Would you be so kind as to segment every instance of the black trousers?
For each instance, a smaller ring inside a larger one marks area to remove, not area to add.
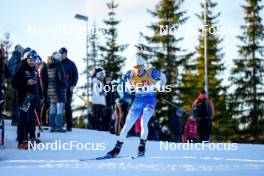
[[[70,86],[67,90],[67,95],[66,93],[67,97],[67,100],[65,104],[66,119],[67,129],[71,129],[73,124],[72,123],[72,108],[71,110],[72,96],[73,94],[70,90]]]
[[[103,130],[103,121],[105,117],[106,114],[105,107],[104,105],[95,104],[93,105],[92,106],[92,123],[91,121],[92,125],[91,124],[92,128],[92,129],[99,130]]]
[[[18,103],[18,97],[17,99],[18,95],[17,92],[15,88],[13,88],[13,95],[14,99],[13,97],[12,108],[12,123],[17,123],[18,121],[19,108]]]
[[[24,141],[26,141],[30,138],[36,138],[35,133],[35,129],[36,120],[34,112],[34,109],[30,107],[27,112],[20,110],[18,121],[17,130],[17,139],[19,144],[20,144]]]
[[[204,119],[200,119],[197,121],[198,123],[199,140],[199,142],[205,141],[209,141],[210,139],[211,131],[212,123],[210,118],[206,118]]]
[[[40,116],[41,122],[42,122],[44,126],[48,126],[49,123],[48,120],[47,112],[49,108],[49,103],[47,97],[43,98],[43,100],[41,106],[41,111]]]
[[[110,124],[112,113],[113,112],[111,107],[106,107],[105,110],[105,115],[103,119],[102,129],[105,131],[108,131],[110,126]]]

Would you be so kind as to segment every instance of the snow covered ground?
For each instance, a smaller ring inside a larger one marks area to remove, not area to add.
[[[124,145],[121,154],[122,158],[106,160],[90,160],[80,161],[80,159],[89,159],[104,155],[107,151],[111,149],[115,143],[117,137],[108,133],[82,129],[73,129],[73,131],[65,134],[57,133],[50,133],[46,130],[41,135],[42,142],[46,144],[50,143],[54,145],[55,142],[62,144],[68,144],[71,140],[73,144],[81,143],[79,147],[86,145],[87,149],[79,150],[75,146],[72,151],[60,150],[52,150],[51,146],[46,150],[23,150],[18,150],[15,141],[16,128],[10,126],[10,121],[6,121],[6,148],[0,151],[0,176],[44,176],[59,175],[63,176],[76,175],[76,176],[83,175],[117,176],[120,175],[124,176],[129,175],[138,176],[145,175],[158,176],[169,175],[178,175],[182,176],[189,175],[198,175],[202,176],[211,175],[218,176],[229,175],[264,176],[264,145],[239,144],[230,148],[238,150],[223,151],[211,150],[207,148],[203,151],[199,150],[175,150],[176,143],[169,143],[171,150],[166,151],[161,146],[160,142],[148,142],[146,157],[141,159],[133,159],[129,158],[136,153],[139,140],[136,137],[128,138]]]

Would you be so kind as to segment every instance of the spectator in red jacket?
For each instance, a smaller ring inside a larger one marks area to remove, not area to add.
[[[212,101],[211,101],[207,98],[206,93],[205,91],[201,91],[198,97],[194,102],[192,106],[192,114],[193,116],[196,120],[198,124],[199,140],[200,142],[205,141],[209,141],[210,139],[212,123],[212,121],[214,114],[214,107]]]
[[[194,142],[198,141],[197,140],[198,127],[197,124],[196,120],[192,117],[194,116],[190,116],[188,120],[185,125],[184,129],[184,133],[185,141]]]

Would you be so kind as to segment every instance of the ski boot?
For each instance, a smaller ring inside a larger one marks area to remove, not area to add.
[[[117,156],[120,152],[121,148],[123,144],[123,142],[117,141],[117,142],[114,148],[109,152],[108,152],[106,156],[109,158],[113,158],[117,157]]]
[[[19,143],[18,144],[18,149],[30,150],[29,149],[33,147],[30,145],[29,146],[28,140],[24,140],[23,142]]]
[[[143,157],[145,154],[145,150],[146,140],[140,139],[140,143],[138,149],[137,157]]]

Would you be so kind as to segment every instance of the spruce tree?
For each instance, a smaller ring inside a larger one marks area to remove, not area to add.
[[[121,74],[121,70],[124,65],[125,58],[119,54],[122,52],[127,48],[127,44],[118,45],[117,42],[118,33],[117,32],[117,26],[120,22],[120,20],[117,20],[115,10],[118,6],[119,5],[114,2],[114,0],[113,0],[109,3],[107,3],[108,11],[109,9],[108,15],[108,19],[104,20],[104,24],[106,25],[105,34],[105,45],[101,46],[99,46],[99,48],[102,54],[102,65],[105,70],[107,75],[112,77],[113,79],[117,79],[120,75]]]
[[[215,120],[213,124],[213,134],[215,134],[219,137],[227,137],[225,133],[225,126],[227,122],[232,118],[225,116],[226,112],[226,103],[225,99],[226,87],[223,86],[223,75],[225,67],[224,66],[223,56],[224,56],[222,49],[221,44],[223,40],[217,32],[219,28],[218,25],[218,20],[221,14],[220,13],[214,13],[214,10],[218,3],[217,3],[212,0],[207,0],[207,8],[208,10],[206,18],[207,20],[207,24],[206,29],[200,29],[199,44],[196,49],[198,54],[197,61],[197,73],[198,79],[197,86],[200,90],[204,90],[205,81],[204,77],[205,73],[204,64],[205,66],[204,51],[204,36],[203,36],[206,31],[207,35],[207,39],[208,67],[208,78],[209,94],[209,98],[213,101],[215,108]],[[197,16],[203,24],[204,16],[204,11],[199,15],[198,13]],[[204,9],[204,5],[205,4],[201,3],[201,9]]]
[[[199,29],[199,44],[196,50],[196,55],[188,59],[187,63],[184,65],[184,69],[182,77],[182,86],[180,89],[181,94],[182,106],[190,109],[192,103],[197,97],[200,91],[204,90],[205,80],[205,68],[204,43],[204,39],[205,31],[207,34],[207,42],[208,64],[208,75],[209,97],[214,103],[215,109],[215,116],[213,124],[213,138],[221,139],[226,140],[230,137],[234,131],[230,133],[230,129],[234,129],[232,126],[233,122],[231,117],[227,115],[227,106],[226,101],[227,91],[225,86],[223,86],[223,73],[225,68],[223,62],[223,57],[224,55],[221,47],[222,39],[217,32],[219,27],[217,26],[220,13],[215,13],[214,9],[217,5],[217,3],[211,0],[207,0],[207,11],[206,18],[207,24],[206,29],[203,27]],[[202,12],[196,15],[200,20],[203,25],[204,21],[204,3],[201,3]]]
[[[178,97],[179,97],[177,89],[180,79],[179,69],[183,62],[185,58],[183,49],[181,48],[180,43],[184,38],[179,37],[177,32],[180,27],[185,23],[188,18],[186,15],[186,11],[182,11],[180,8],[182,0],[177,1],[173,0],[160,0],[153,11],[147,10],[157,21],[152,23],[147,28],[153,33],[150,35],[145,35],[141,32],[141,36],[144,40],[141,44],[145,49],[143,55],[146,60],[148,64],[154,68],[159,70],[166,74],[167,80],[167,85],[172,85],[172,92],[166,92],[164,98],[172,102],[177,104]],[[166,124],[169,116],[173,113],[175,113],[175,107],[174,107],[163,101],[159,101],[156,110],[156,116],[160,119],[162,123]]]
[[[235,87],[232,96],[233,117],[239,120],[239,124],[242,129],[241,132],[242,132],[241,136],[246,138],[241,140],[244,140],[257,142],[264,141],[262,135],[262,140],[260,135],[263,134],[264,104],[264,89],[263,91],[264,83],[263,77],[264,75],[264,47],[263,43],[264,35],[264,28],[262,23],[261,12],[263,8],[260,4],[262,0],[245,0],[245,5],[242,5],[242,9],[245,14],[244,20],[245,24],[241,26],[242,34],[238,38],[241,43],[238,51],[239,55],[234,61],[234,67],[232,70],[231,79],[232,83]]]
[[[1,46],[2,44],[4,48],[6,53],[5,54],[6,59],[5,57],[6,61],[9,57],[10,51],[9,51],[12,45],[11,41],[10,40],[10,34],[11,33],[7,32],[5,33],[4,34],[4,39],[1,40]]]
[[[99,34],[102,34],[99,32],[103,32],[101,31],[97,28],[97,26],[96,22],[94,22],[92,30],[90,36],[89,40],[90,46],[89,59],[91,62],[90,66],[92,67],[90,68],[95,68],[101,65],[100,63],[99,54]]]
[[[10,40],[10,34],[9,32],[5,32],[4,35],[3,39],[1,39],[0,46],[0,48],[3,48],[5,52],[4,56],[5,54],[4,62],[7,64],[8,59],[10,58],[10,52],[11,54],[10,50],[13,44],[12,43]],[[14,98],[13,95],[13,90],[11,85],[9,84],[7,84],[7,89],[6,87],[7,94],[10,96],[7,96],[7,102],[6,100],[5,110],[9,112],[11,112],[12,108],[12,103]],[[3,76],[2,73],[1,76]]]
[[[206,17],[207,21],[207,29],[202,29],[204,28],[199,29],[200,33],[199,38],[199,44],[196,50],[198,55],[196,63],[197,75],[199,80],[197,86],[200,90],[204,89],[205,82],[204,77],[205,73],[204,64],[205,66],[204,51],[204,34],[207,30],[207,43],[208,63],[209,97],[215,102],[217,107],[218,99],[223,89],[223,87],[221,84],[224,78],[220,75],[224,72],[223,56],[222,47],[221,49],[222,38],[216,33],[209,32],[212,28],[216,32],[218,28],[217,24],[220,13],[214,14],[213,10],[217,5],[217,3],[211,0],[207,0],[207,6],[208,12]],[[199,15],[198,13],[197,16],[203,23],[204,17],[204,11]],[[201,3],[201,8],[204,9],[204,5],[205,4]]]
[[[181,100],[180,105],[184,110],[190,113],[191,113],[191,107],[195,97],[196,97],[200,89],[197,87],[199,80],[197,75],[196,58],[194,58],[194,53],[190,54],[183,65],[183,70],[181,74],[181,83],[179,87],[180,94],[179,95],[179,99]]]

